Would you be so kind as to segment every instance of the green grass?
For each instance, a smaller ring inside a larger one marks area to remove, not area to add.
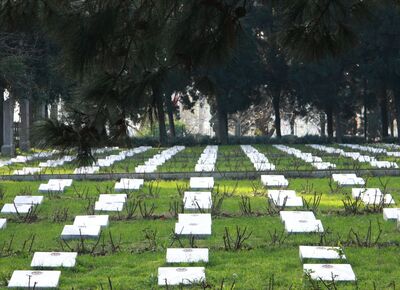
[[[205,265],[207,281],[212,287],[217,289],[224,278],[226,289],[230,289],[231,284],[235,283],[237,289],[267,289],[270,277],[274,276],[276,289],[307,289],[302,273],[302,265],[298,256],[298,245],[317,245],[320,240],[320,235],[289,235],[282,245],[273,244],[269,233],[281,233],[284,228],[278,217],[267,215],[266,191],[258,181],[218,180],[214,191],[227,192],[232,194],[224,200],[222,208],[224,215],[213,218],[213,234],[210,238],[196,241],[196,246],[210,248],[210,263]],[[104,243],[107,253],[103,255],[79,254],[77,268],[62,271],[60,289],[101,289],[100,283],[107,290],[107,277],[111,278],[114,289],[149,289],[156,288],[157,267],[166,266],[165,259],[166,249],[171,243],[171,231],[176,220],[171,215],[169,210],[171,201],[179,200],[176,186],[185,186],[188,181],[147,181],[144,190],[131,194],[132,198],[141,196],[148,205],[155,203],[156,207],[154,219],[143,219],[137,211],[135,220],[124,220],[125,211],[120,216],[111,213],[110,226],[103,231]],[[345,246],[345,253],[357,276],[359,289],[373,289],[373,283],[376,283],[376,289],[389,289],[388,285],[393,281],[400,284],[400,254],[398,250],[400,235],[394,222],[384,222],[381,213],[344,216],[342,200],[343,193],[330,194],[329,180],[325,179],[291,179],[289,188],[295,190],[306,199],[311,199],[314,191],[322,194],[322,199],[317,214],[324,226],[331,233],[326,236],[327,244],[337,245],[338,240],[346,241],[351,228],[364,237],[371,220],[373,228],[372,237],[376,238],[378,221],[383,231],[378,246],[370,248],[360,248],[353,244]],[[30,224],[22,223],[16,218],[9,217],[8,229],[0,231],[0,287],[4,288],[13,271],[19,269],[29,269],[32,253],[23,248],[23,243],[35,235],[32,251],[62,251],[59,238],[63,225],[72,223],[75,215],[87,213],[86,207],[89,199],[93,200],[101,193],[109,192],[115,181],[99,182],[74,182],[74,188],[69,188],[63,195],[46,196],[43,204],[39,206],[38,219]],[[225,226],[233,232],[236,226],[247,229],[253,233],[241,251],[224,251],[223,235]],[[2,182],[3,197],[0,201],[0,206],[11,201],[18,194],[37,194],[38,182],[11,182]],[[388,181],[387,189],[391,192],[396,201],[400,202],[400,177],[387,177],[380,180],[376,178],[368,178],[368,187],[382,187],[382,182]],[[250,197],[253,212],[253,216],[243,216],[239,206],[242,195]],[[68,220],[64,222],[52,222],[56,210],[68,207]],[[146,228],[157,232],[156,247],[149,249],[149,244],[144,235]],[[121,249],[114,253],[110,252],[109,232]],[[14,234],[10,255],[3,253]],[[338,289],[354,289],[354,284],[340,284]],[[149,195],[151,186],[158,188],[152,196]],[[70,247],[76,247],[78,242],[70,242]],[[94,245],[92,241],[86,243],[87,248]],[[351,188],[344,188],[344,192],[350,192]],[[185,246],[189,245],[185,239]]]

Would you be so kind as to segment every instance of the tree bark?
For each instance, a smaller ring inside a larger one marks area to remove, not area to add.
[[[0,146],[4,145],[3,144],[3,111],[4,95],[4,88],[0,87]]]
[[[321,112],[320,115],[320,133],[321,137],[325,137],[326,135],[326,128],[325,130],[326,124],[326,117],[324,112]]]
[[[363,118],[364,120],[364,138],[367,142],[368,140],[368,111],[366,103],[365,105],[366,101],[365,99],[364,106]]]
[[[382,138],[384,138],[388,137],[388,126],[389,128],[388,119],[388,101],[386,89],[387,88],[383,87],[380,90],[380,95],[379,99],[380,101],[379,106],[380,104],[381,118],[381,128],[382,132],[381,134]]]
[[[327,122],[327,130],[329,142],[333,140],[333,111],[332,107],[328,107],[326,110]]]
[[[154,99],[156,103],[157,114],[159,129],[159,141],[161,145],[166,145],[168,140],[167,137],[166,127],[165,118],[165,114],[163,100],[160,90],[158,86],[154,85],[152,88],[153,94]]]
[[[336,140],[338,143],[342,143],[343,130],[342,123],[341,113],[340,110],[335,110],[335,114],[336,132]]]
[[[176,136],[176,131],[174,122],[174,118],[173,105],[171,100],[171,96],[168,96],[168,94],[165,98],[166,102],[168,118],[169,127],[169,131],[171,139],[174,139]]]
[[[224,106],[221,101],[220,97],[216,96],[217,110],[217,120],[218,122],[217,127],[218,133],[217,135],[221,144],[228,144],[228,118],[226,110]]]
[[[280,106],[280,97],[279,93],[275,94],[274,94],[272,102],[275,116],[275,120],[274,121],[276,132],[276,136],[279,138],[281,138],[281,125]]]
[[[398,143],[400,143],[400,90],[396,90],[392,93],[394,93],[394,101],[396,118],[397,134]]]

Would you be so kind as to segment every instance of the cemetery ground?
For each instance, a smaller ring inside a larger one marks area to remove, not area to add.
[[[325,289],[329,287],[343,289],[395,289],[400,283],[400,234],[394,221],[383,221],[380,205],[368,207],[350,201],[351,187],[338,188],[329,178],[289,178],[289,189],[294,189],[304,200],[304,206],[296,209],[303,210],[313,210],[324,226],[325,234],[286,234],[279,216],[280,209],[269,204],[266,197],[267,191],[258,180],[217,180],[213,190],[212,235],[209,239],[174,239],[173,230],[177,212],[181,212],[183,191],[188,187],[188,180],[168,181],[146,181],[142,190],[130,192],[125,208],[121,213],[111,213],[109,226],[103,230],[99,240],[61,242],[60,234],[65,224],[72,224],[75,215],[93,214],[93,204],[100,193],[113,193],[115,181],[96,182],[92,181],[76,181],[62,194],[39,194],[37,190],[41,181],[23,182],[1,181],[0,206],[13,200],[16,195],[44,195],[45,199],[31,215],[8,216],[7,228],[0,231],[0,287],[4,289],[14,270],[19,269],[29,269],[33,253],[39,251],[79,251],[76,268],[62,270],[59,289],[157,289],[157,268],[168,265],[165,261],[166,248],[173,247],[207,247],[210,251],[209,263],[200,265],[206,267],[206,284],[191,287],[198,290],[209,285],[212,289],[231,289],[233,285],[237,289]],[[332,283],[311,282],[303,273],[302,263],[299,258],[299,245],[343,246],[347,260],[352,266],[357,278],[357,283]],[[363,176],[367,183],[366,187],[379,187],[382,191],[390,192],[397,203],[400,199],[400,177],[373,177]],[[221,146],[217,162],[224,161],[222,153],[230,153]],[[261,145],[255,147],[259,150],[271,147]],[[238,232],[243,240],[235,243]],[[192,149],[199,155],[202,150]],[[194,156],[194,165],[199,156]],[[241,158],[238,151],[235,158]],[[235,165],[225,165],[229,169]],[[177,154],[176,158],[185,151]]]

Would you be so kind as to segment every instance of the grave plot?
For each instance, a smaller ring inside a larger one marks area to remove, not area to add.
[[[30,212],[32,210],[33,206],[32,204],[18,204],[20,205],[14,204],[4,204],[4,205],[1,211],[2,214],[26,214]]]
[[[127,194],[100,194],[99,197],[98,201],[95,202],[95,208],[94,206],[95,211],[114,212],[121,212],[123,208],[127,198]]]
[[[67,156],[62,156],[62,157],[57,159],[44,161],[45,162],[40,162],[38,166],[42,168],[46,168],[48,167],[52,168],[62,166],[67,163],[69,163],[75,160],[76,158],[75,156],[71,155],[65,155]]]
[[[184,196],[183,200],[184,204],[184,209],[190,211],[203,210],[207,210],[211,209],[212,205],[212,201],[211,192],[200,192],[186,191],[188,192],[184,192]]]
[[[365,185],[365,182],[363,178],[356,176],[356,174],[332,174],[332,177],[333,181],[337,182],[339,186],[348,186],[361,185]]]
[[[309,211],[280,211],[280,217],[284,224],[286,233],[310,233],[325,232],[321,221],[315,218],[314,212]]]
[[[207,263],[209,259],[209,250],[206,248],[168,248],[167,251],[166,258],[166,262],[169,263],[197,263],[202,262]]]
[[[400,214],[400,208],[383,208],[383,219],[387,221],[390,220],[399,220]]]
[[[250,159],[246,155],[244,151],[242,150],[240,146],[236,145],[228,146],[224,145],[220,145],[218,151],[216,166],[216,171],[221,172],[238,172],[255,171],[254,166]]]
[[[158,166],[160,166],[170,159],[176,154],[181,151],[185,149],[185,147],[183,146],[174,146],[163,151],[159,154],[154,155],[153,157],[148,160],[142,165],[140,165],[136,166],[135,171],[137,173],[151,173],[156,171]]]
[[[66,225],[65,225],[60,236],[62,240],[83,239],[96,239],[99,237],[101,230],[101,226],[97,225],[86,226]]]
[[[191,189],[196,189],[200,190],[207,189],[212,189],[214,186],[214,178],[212,177],[192,177],[191,176],[189,185]]]
[[[203,146],[196,146],[192,147],[185,147],[185,149],[179,152],[175,155],[169,160],[163,164],[157,167],[157,172],[169,172],[173,173],[182,172],[194,172],[195,168],[200,157],[204,153],[205,147]]]
[[[61,275],[61,271],[43,271],[15,270],[8,284],[8,288],[27,289],[53,289],[58,288],[59,284],[59,280]]]
[[[212,225],[206,220],[202,221],[198,220],[193,222],[191,221],[183,222],[179,222],[175,224],[175,234],[179,236],[193,236],[201,238],[203,238],[211,236],[212,232]]]
[[[346,257],[343,252],[342,248],[338,247],[316,246],[299,246],[299,255],[301,260],[309,259],[313,259],[330,260],[346,259]]]
[[[110,167],[114,165],[114,163],[123,161],[124,160],[129,157],[131,157],[137,154],[140,154],[152,148],[148,146],[142,146],[132,149],[128,150],[124,150],[116,154],[109,155],[104,158],[98,159],[94,165],[100,167],[100,169],[102,169]]]
[[[13,175],[32,175],[40,173],[43,169],[44,168],[36,167],[24,167],[21,169],[15,170],[13,171]]]
[[[31,262],[31,268],[56,268],[60,267],[69,268],[75,267],[77,255],[79,255],[75,252],[35,252],[33,258]]]
[[[177,267],[179,268],[171,267],[159,267],[158,270],[158,286],[178,285],[182,284],[183,285],[189,285],[199,283],[205,280],[205,267]]]
[[[99,166],[82,166],[84,167],[79,167],[74,169],[73,174],[94,174],[99,172],[100,168]]]
[[[264,186],[269,187],[286,187],[289,185],[289,181],[286,179],[284,175],[261,175],[261,182]]]
[[[14,204],[19,205],[25,205],[23,204],[32,205],[37,205],[41,204],[43,200],[43,196],[16,196],[14,199]]]
[[[50,180],[46,183],[44,183],[40,184],[38,191],[42,193],[62,193],[64,192],[66,188],[71,186],[73,181],[72,179],[48,179]]]
[[[282,207],[299,207],[303,206],[303,201],[302,197],[297,196],[295,191],[293,190],[268,190],[268,198],[271,202],[277,206]]]
[[[318,170],[324,170],[336,168],[336,164],[329,162],[324,162],[321,157],[315,156],[314,156],[310,153],[305,153],[298,149],[283,145],[272,145],[276,148],[286,153],[294,156],[302,160],[307,163],[311,164],[312,166]]]
[[[142,187],[144,183],[144,179],[135,179],[125,178],[121,178],[119,182],[116,182],[115,186],[114,187],[115,192],[119,192],[130,191],[138,190]]]
[[[108,226],[109,222],[109,216],[107,215],[88,215],[84,216],[77,216],[75,217],[73,225],[76,226],[80,227],[93,226],[100,226],[101,228],[105,228]]]
[[[196,172],[208,172],[213,171],[215,170],[215,166],[217,159],[218,146],[214,146],[208,145],[204,150],[196,164],[195,169]]]
[[[189,223],[193,222],[198,223],[203,223],[201,222],[212,224],[211,214],[207,213],[196,214],[190,213],[182,213],[178,214],[178,222],[181,223]]]
[[[371,157],[371,159],[369,162],[372,167],[379,168],[399,168],[396,162],[392,162],[384,160],[377,160],[375,159],[380,157],[379,156],[383,155],[392,156],[397,154],[392,152],[388,155],[386,149],[368,146],[364,146],[356,144],[338,144],[343,147],[350,148],[353,150],[358,150],[368,152],[373,154],[377,157]]]
[[[379,188],[352,188],[352,194],[353,198],[358,199],[359,199],[366,205],[378,205],[382,204],[384,205],[395,204],[391,194],[383,194]]]
[[[315,280],[330,281],[335,280],[333,281],[339,282],[352,281],[356,281],[356,277],[350,264],[303,264],[303,270],[306,275],[310,275],[311,279]]]
[[[7,225],[7,220],[4,218],[0,218],[0,230],[3,229],[5,229]]]
[[[241,145],[241,148],[253,164],[256,171],[266,171],[275,170],[275,166],[271,163],[269,161],[267,157],[256,149],[250,145]]]

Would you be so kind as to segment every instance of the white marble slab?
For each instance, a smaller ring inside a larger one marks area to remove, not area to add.
[[[72,185],[73,181],[73,179],[49,179],[48,184],[53,185],[53,184],[56,185],[60,185],[66,187],[70,187]]]
[[[101,227],[99,226],[81,226],[69,225],[65,225],[61,234],[61,239],[67,240],[70,239],[80,239],[81,237],[85,239],[96,238],[100,237],[99,236],[101,231]]]
[[[322,224],[320,220],[288,220],[286,221],[285,222],[285,228],[286,232],[291,233],[305,233],[320,232],[324,232],[324,230]]]
[[[144,183],[144,179],[135,179],[121,178],[121,180],[115,184],[115,191],[118,192],[129,190],[136,190],[140,189],[143,185]]]
[[[283,222],[284,222],[288,220],[316,220],[314,213],[311,211],[280,211],[280,217]]]
[[[38,191],[41,193],[50,193],[48,192],[56,193],[60,193],[64,192],[65,188],[65,186],[58,184],[40,184],[39,187]]]
[[[175,234],[180,235],[184,235],[184,236],[188,235],[201,236],[210,236],[211,234],[211,224],[206,222],[202,222],[204,223],[176,223],[175,226]]]
[[[395,203],[391,194],[379,195],[368,195],[364,194],[362,198],[362,201],[367,205],[378,205],[383,203],[384,205],[388,205],[395,204]]]
[[[189,210],[207,209],[211,209],[212,205],[212,203],[211,192],[192,192],[186,191],[188,192],[184,192],[184,196],[183,200],[184,204],[184,209]]]
[[[270,190],[269,189],[268,194],[269,199],[273,201],[273,203],[277,205],[278,206],[297,207],[303,206],[303,201],[301,197],[296,196],[296,195],[295,191],[291,190]]]
[[[5,229],[7,226],[7,220],[4,218],[0,218],[0,229]]]
[[[29,212],[33,206],[34,205],[24,204],[18,204],[20,205],[14,204],[4,204],[3,209],[2,207],[1,213],[6,214],[17,214],[17,213],[21,214],[25,214]]]
[[[383,208],[383,216],[384,220],[398,220],[398,219],[400,216],[400,208]]]
[[[43,200],[43,196],[16,196],[14,199],[14,204],[19,205],[28,204],[32,205],[36,205],[41,204]]]
[[[335,282],[336,281],[355,281],[356,279],[355,274],[350,264],[303,264],[303,271],[310,274],[311,279],[315,280],[332,281],[333,278]]]
[[[178,223],[207,223],[212,224],[212,221],[211,214],[207,213],[201,214],[189,214],[186,213],[182,214],[178,214]]]
[[[101,228],[105,228],[108,226],[109,222],[109,216],[107,215],[86,215],[82,216],[77,216],[75,217],[73,225],[78,226],[100,226]]]
[[[355,198],[362,198],[365,194],[370,195],[382,195],[382,193],[380,189],[378,188],[352,188],[352,197]]]
[[[343,250],[339,247],[314,246],[299,246],[299,252],[300,258],[301,260],[306,259],[325,259],[329,260],[340,259],[346,259],[345,255],[343,254]]]
[[[195,167],[195,172],[208,172],[215,171],[215,165],[213,164],[196,164]]]
[[[75,252],[35,252],[33,258],[31,262],[31,267],[35,268],[36,267],[50,268],[57,267],[61,267],[70,268],[74,267],[76,263],[77,253]]]
[[[283,176],[285,175],[261,175],[261,181],[264,186],[279,187],[287,187],[289,183],[287,179]]]
[[[209,260],[209,250],[206,248],[168,248],[167,250],[166,259],[167,263],[191,263],[206,262],[206,264]]]
[[[135,170],[136,173],[151,173],[156,171],[157,170],[157,166],[155,165],[140,165],[136,167]]]
[[[212,189],[214,186],[214,178],[212,177],[191,177],[190,180],[190,188],[195,189]]]
[[[205,276],[205,267],[182,267],[178,268],[172,267],[159,267],[158,270],[158,286],[174,285],[178,285],[182,284],[184,285],[188,285],[205,281],[206,277]]]
[[[8,284],[8,288],[31,289],[45,289],[58,288],[59,280],[61,273],[60,271],[43,271],[18,270],[14,271],[10,280]]]
[[[110,202],[104,202],[96,201],[95,204],[95,211],[118,212],[122,211],[123,209],[124,203]]]
[[[115,203],[125,203],[127,198],[127,194],[100,194],[98,200],[99,202],[110,203],[108,202]]]

